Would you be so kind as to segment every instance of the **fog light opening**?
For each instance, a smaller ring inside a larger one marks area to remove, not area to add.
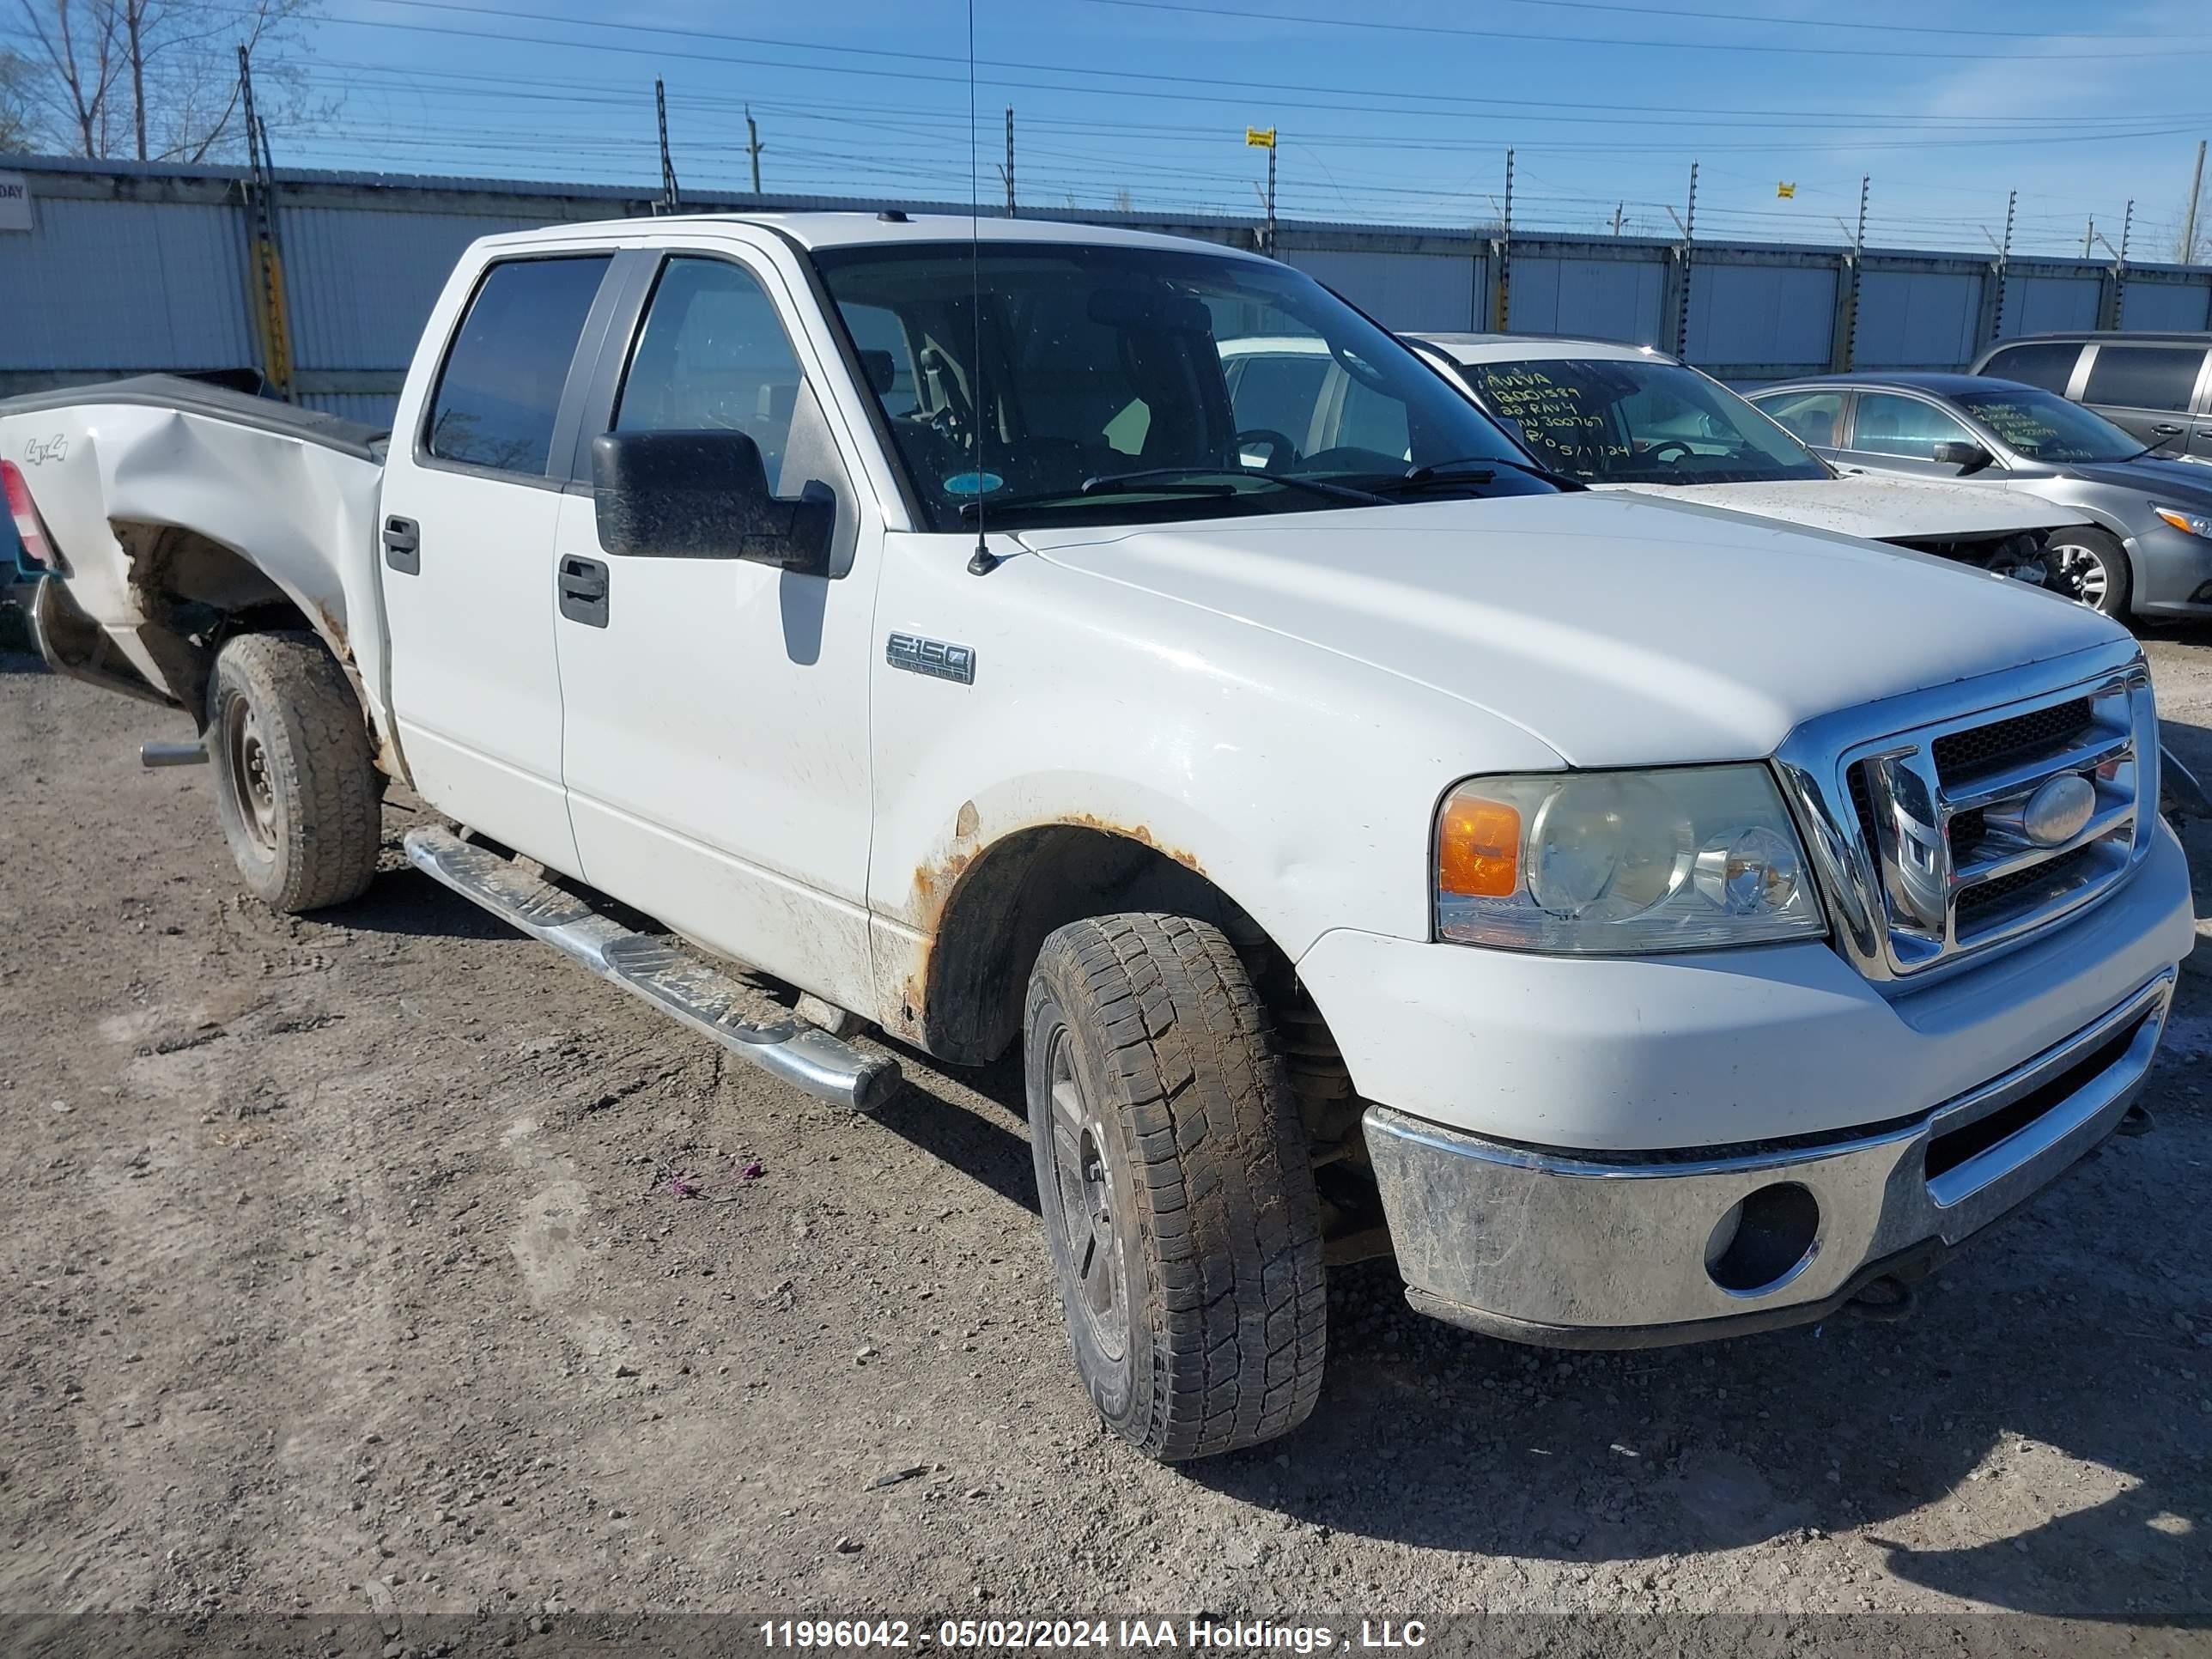
[[[1813,1258],[1818,1242],[1820,1208],[1812,1193],[1800,1183],[1781,1182],[1759,1188],[1733,1205],[1715,1226],[1705,1251],[1707,1273],[1719,1288],[1734,1295],[1753,1295],[1772,1291],[1791,1279]]]

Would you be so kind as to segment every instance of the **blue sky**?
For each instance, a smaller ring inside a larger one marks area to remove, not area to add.
[[[1514,148],[1516,228],[1599,230],[1621,209],[1628,234],[1673,235],[1696,158],[1701,236],[1836,242],[1856,212],[1861,174],[1872,175],[1868,240],[1872,246],[1985,249],[2019,190],[2015,252],[2079,254],[2089,220],[2114,244],[2135,198],[2134,257],[2170,258],[2197,137],[2212,135],[2212,16],[2185,0],[2122,0],[2098,7],[2040,0],[1934,8],[1893,0],[1847,7],[1741,0],[1480,0],[1470,6],[1423,0],[974,0],[981,194],[1000,200],[1006,106],[1016,108],[1018,185],[1025,202],[1255,212],[1266,155],[1243,143],[1247,125],[1279,128],[1279,213],[1286,218],[1449,225],[1494,220]],[[618,9],[562,0],[328,0],[302,42],[315,87],[343,102],[328,125],[277,134],[279,164],[648,185],[658,179],[652,82],[666,79],[678,173],[687,185],[744,188],[746,105],[759,124],[765,189],[964,199],[969,188],[966,0],[850,0],[810,9],[743,0],[635,0]]]

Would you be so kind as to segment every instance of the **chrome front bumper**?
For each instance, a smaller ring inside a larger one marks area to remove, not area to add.
[[[2146,1077],[2162,1032],[2176,975],[2168,969],[2074,1036],[1911,1122],[1847,1138],[1607,1161],[1484,1140],[1376,1104],[1366,1111],[1364,1127],[1409,1298],[1418,1310],[1489,1334],[1550,1346],[1618,1347],[1692,1341],[1818,1318],[1886,1273],[1916,1271],[2036,1193],[2113,1132]]]

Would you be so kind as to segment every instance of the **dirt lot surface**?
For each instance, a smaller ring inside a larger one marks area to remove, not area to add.
[[[410,813],[388,806],[386,869],[366,900],[313,921],[282,919],[245,898],[216,830],[207,771],[140,769],[137,742],[191,736],[186,721],[39,673],[0,659],[0,1609],[377,1613],[391,1622],[443,1612],[521,1640],[564,1609],[994,1614],[1516,1609],[2033,1612],[2116,1626],[2204,1626],[2212,1585],[2212,950],[2191,964],[2149,1105],[2158,1133],[2118,1141],[1934,1280],[1905,1323],[1853,1321],[1697,1349],[1567,1358],[1480,1340],[1411,1316],[1388,1263],[1334,1276],[1330,1380],[1313,1422],[1267,1449],[1180,1469],[1146,1465],[1103,1435],[1072,1375],[1046,1271],[1015,1071],[955,1075],[906,1055],[910,1088],[880,1121],[841,1115],[753,1072],[404,869],[396,848]],[[2212,778],[2212,632],[2152,641],[2172,740]],[[2191,830],[2201,912],[2212,905],[2212,830]]]

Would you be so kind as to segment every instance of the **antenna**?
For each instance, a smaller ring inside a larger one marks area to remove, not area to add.
[[[988,414],[982,381],[981,324],[980,300],[980,211],[975,125],[976,116],[974,0],[967,0],[967,66],[969,113],[969,143],[970,169],[971,264],[971,312],[972,337],[969,386],[973,425],[977,540],[967,568],[971,575],[988,575],[1000,562],[986,541],[986,475],[984,470],[984,436]]]

